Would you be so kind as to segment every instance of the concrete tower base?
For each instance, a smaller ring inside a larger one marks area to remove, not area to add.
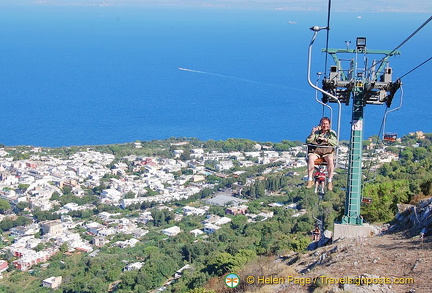
[[[339,239],[345,238],[366,237],[370,237],[372,234],[374,229],[372,225],[367,224],[361,225],[356,225],[338,224],[334,223],[334,229],[333,242]]]

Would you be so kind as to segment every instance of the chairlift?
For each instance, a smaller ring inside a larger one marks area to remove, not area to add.
[[[389,104],[385,112],[383,119],[383,141],[392,142],[396,142],[397,138],[397,133],[393,132],[385,132],[386,123],[387,119],[387,115],[392,112],[396,111],[402,107],[403,97],[403,89],[401,85],[401,92],[400,101],[399,105],[395,108],[391,110],[388,110]]]
[[[319,168],[321,166],[326,166],[327,164],[327,163],[322,157],[318,157],[314,162],[314,164],[315,168]],[[307,154],[306,157],[306,163],[309,159],[309,157]],[[310,146],[311,145],[308,145],[308,151]],[[308,152],[309,154],[309,151]]]
[[[372,202],[372,198],[367,198],[363,197],[362,199],[362,203],[365,204],[371,204]]]
[[[318,91],[324,94],[324,97],[327,97],[328,94],[321,89],[317,87],[319,79],[323,73],[319,72],[317,74],[316,86],[312,86],[316,89],[315,94],[315,98],[316,102],[317,102],[323,106],[323,110],[322,117],[325,117],[324,112],[325,108],[328,108],[330,115],[330,121],[334,120],[333,119],[333,108],[328,105],[329,99],[327,98],[325,102],[319,100],[318,95]],[[337,124],[337,131],[336,129],[337,137],[337,146],[333,147],[334,165],[336,169],[338,159],[338,154],[339,136],[340,132],[341,110],[341,105],[339,101],[333,96],[334,101],[335,101],[339,104]],[[322,158],[317,158],[314,162],[314,166],[318,167],[321,166],[327,166],[327,162]],[[327,146],[323,146],[311,144],[306,145],[308,149],[307,153],[309,153],[309,147],[329,147]],[[310,81],[310,77],[309,80],[310,84],[313,85]],[[310,69],[309,67],[308,73]],[[308,156],[307,158],[306,160],[308,160]]]
[[[384,134],[383,141],[392,142],[396,142],[397,138],[397,133],[393,132],[389,132]]]

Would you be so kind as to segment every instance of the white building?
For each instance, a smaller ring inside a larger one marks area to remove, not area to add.
[[[220,227],[210,223],[208,223],[204,225],[204,232],[208,234],[212,234],[216,232],[216,231],[221,228]]]
[[[166,235],[171,237],[175,236],[181,232],[181,231],[180,227],[176,226],[175,226],[162,230],[162,233]]]
[[[129,264],[124,268],[124,271],[128,271],[139,270],[144,264],[144,262],[137,262]]]
[[[183,214],[186,215],[203,215],[207,212],[203,209],[197,208],[189,206],[185,206],[184,208],[183,206]]]
[[[109,188],[111,189],[106,189],[101,192],[101,197],[104,198],[108,201],[113,202],[119,202],[121,198],[122,195],[123,194],[115,189],[113,189]]]
[[[193,229],[195,230],[191,230],[190,233],[191,234],[192,234],[196,237],[205,233],[201,230],[199,229]]]
[[[234,167],[234,163],[230,160],[226,161],[220,161],[218,165],[217,163],[215,166],[216,170],[221,171],[228,170]]]
[[[62,281],[62,276],[56,277],[53,276],[53,277],[48,278],[42,281],[42,286],[47,288],[56,289],[61,285]]]
[[[232,221],[231,218],[225,217],[221,217],[221,218],[215,221],[214,224],[217,225],[221,225],[226,224]]]

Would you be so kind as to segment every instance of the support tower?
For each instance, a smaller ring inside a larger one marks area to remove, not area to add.
[[[323,49],[322,51],[328,54],[333,58],[335,65],[330,67],[329,76],[324,78],[322,86],[323,98],[323,102],[338,103],[348,105],[352,98],[352,109],[351,132],[349,148],[349,161],[345,208],[342,224],[357,225],[362,225],[363,221],[360,212],[360,205],[362,201],[362,153],[364,108],[367,104],[380,105],[386,103],[387,107],[390,107],[394,95],[401,84],[400,80],[392,81],[392,68],[388,66],[388,58],[394,55],[399,55],[399,51],[368,50],[366,46],[366,38],[362,37],[358,37],[356,41],[356,49]],[[373,60],[370,64],[368,58],[371,55],[385,55],[380,61]],[[350,55],[351,59],[343,59],[338,56],[343,54]]]

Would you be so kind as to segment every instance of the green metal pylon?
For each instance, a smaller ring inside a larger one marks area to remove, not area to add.
[[[362,195],[362,152],[363,130],[363,115],[364,109],[363,100],[364,94],[363,89],[363,85],[361,81],[357,81],[354,88],[352,116],[349,155],[348,177],[347,182],[346,198],[344,215],[342,219],[342,224],[349,224],[360,225],[364,223],[360,215],[360,207]]]

